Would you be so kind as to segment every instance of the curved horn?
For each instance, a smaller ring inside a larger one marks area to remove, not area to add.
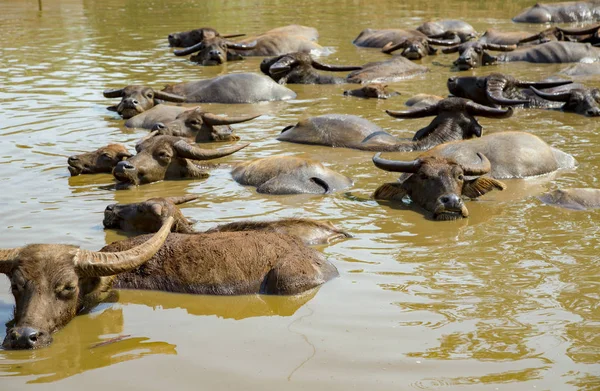
[[[413,173],[417,172],[421,165],[421,161],[418,159],[411,161],[397,161],[384,159],[380,157],[381,153],[382,152],[378,152],[372,159],[375,166],[385,171],[398,172]]]
[[[226,45],[228,49],[241,50],[251,50],[256,48],[258,42],[254,41],[246,44],[240,43],[226,42]]]
[[[226,156],[234,153],[248,146],[250,144],[242,144],[220,149],[204,149],[189,143],[184,140],[179,140],[173,144],[174,148],[181,157],[194,160],[210,160]]]
[[[503,91],[505,87],[508,83],[506,77],[500,75],[496,75],[489,78],[486,84],[486,95],[490,101],[496,104],[508,106],[512,105],[526,104],[530,102],[528,100],[508,99],[503,96]]]
[[[190,54],[199,51],[204,43],[204,41],[202,41],[194,45],[183,49],[177,50],[176,49],[173,53],[177,56],[182,56]]]
[[[390,54],[395,51],[399,49],[404,48],[407,44],[407,40],[403,40],[399,42],[394,44],[393,41],[388,42],[382,49],[382,53]]]
[[[477,152],[477,155],[481,160],[480,164],[474,165],[469,165],[461,164],[464,174],[468,176],[478,176],[483,175],[491,171],[491,163],[483,153]]]
[[[233,34],[229,35],[223,35],[222,37],[226,39],[233,38],[241,37],[247,35],[245,34]]]
[[[207,124],[212,126],[223,125],[227,125],[245,122],[256,118],[262,115],[257,115],[242,117],[223,117],[217,116],[211,113],[202,114],[203,121]]]
[[[549,93],[543,92],[539,90],[534,87],[531,87],[531,90],[537,95],[544,99],[551,101],[562,102],[567,102],[570,97],[571,93],[570,91],[553,93]]]
[[[466,103],[466,108],[468,113],[474,116],[481,116],[491,118],[508,118],[512,116],[513,112],[512,108],[503,109],[493,108],[473,102],[474,101],[470,101]]]
[[[167,200],[177,205],[191,201],[195,200],[199,198],[199,196],[189,195],[185,195],[187,196],[173,197],[165,197]]]
[[[404,111],[394,111],[386,110],[386,113],[391,116],[397,118],[407,118],[411,119],[416,118],[421,118],[430,116],[434,116],[438,115],[439,110],[438,109],[438,105],[434,104],[426,107],[412,110]]]
[[[19,248],[13,248],[11,249],[0,249],[0,273],[8,273],[12,269],[21,249]]]
[[[78,249],[74,258],[74,262],[77,272],[81,276],[94,277],[109,276],[132,270],[149,260],[161,247],[169,234],[174,221],[173,217],[169,216],[166,220],[158,232],[145,242],[135,247],[125,251],[117,252],[100,252]]]
[[[182,96],[162,91],[154,91],[154,95],[155,99],[159,99],[172,102],[185,102],[186,98]]]
[[[517,42],[517,46],[518,45],[531,42],[542,38],[542,34],[540,33],[536,33],[532,35],[525,38],[521,39]]]
[[[103,93],[104,97],[109,98],[114,98],[121,97],[122,94],[124,89],[106,89],[108,90],[104,90]]]
[[[504,45],[500,44],[485,43],[482,48],[495,51],[500,51],[504,52],[511,51],[517,49],[517,45]]]
[[[453,46],[446,48],[442,49],[442,53],[448,54],[450,53],[454,53],[458,52],[461,45],[455,45],[457,46]]]
[[[455,35],[455,39],[451,40],[436,39],[432,38],[427,38],[428,43],[431,44],[441,46],[452,46],[457,44],[461,42],[459,37]]]
[[[327,64],[323,64],[318,62],[314,60],[313,59],[311,64],[315,69],[324,70],[322,71],[343,72],[358,70],[360,70],[363,68],[359,66],[336,66]]]
[[[573,82],[570,80],[553,81],[543,82],[530,82],[518,81],[518,79],[515,83],[515,86],[523,88],[527,88],[534,87],[538,89],[552,88],[564,85],[570,84]]]
[[[568,35],[584,35],[593,34],[597,31],[600,30],[600,24],[590,27],[586,27],[579,29],[568,29],[557,27],[558,30]]]

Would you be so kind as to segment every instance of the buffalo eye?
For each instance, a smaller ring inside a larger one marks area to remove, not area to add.
[[[108,160],[112,160],[112,156],[111,158],[110,154],[106,153],[103,153],[101,156],[102,159]]]
[[[190,121],[190,123],[191,125],[195,125],[196,126],[200,124],[201,123],[197,120],[194,120]]]
[[[63,299],[67,299],[72,298],[76,291],[76,286],[73,284],[67,284],[63,286],[62,286],[57,289],[57,295]]]
[[[153,97],[153,93],[151,92],[149,92],[145,95],[150,99],[154,98]]]
[[[158,158],[164,161],[169,161],[171,157],[168,153],[163,151],[158,153]]]
[[[464,176],[463,174],[459,174],[457,177],[457,178],[459,181],[463,181],[464,180]]]
[[[477,47],[474,49],[476,53],[481,53],[482,51],[482,49]]]

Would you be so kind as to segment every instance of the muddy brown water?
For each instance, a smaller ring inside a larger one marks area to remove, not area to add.
[[[221,297],[180,295],[157,292],[120,291],[118,302],[99,305],[91,314],[80,316],[55,335],[52,347],[33,351],[0,351],[0,389],[86,389],[225,389],[430,390],[600,390],[600,325],[598,256],[599,211],[576,212],[543,205],[534,195],[560,187],[599,187],[599,121],[574,114],[540,110],[520,111],[506,120],[480,119],[486,133],[507,130],[526,130],[578,158],[579,168],[535,179],[506,181],[508,189],[468,203],[470,218],[452,222],[432,222],[417,210],[369,199],[376,186],[397,176],[375,169],[368,152],[284,143],[274,140],[282,128],[304,117],[330,113],[359,114],[398,136],[409,137],[431,120],[396,120],[385,115],[384,109],[402,109],[404,100],[417,93],[446,94],[445,81],[449,75],[483,75],[497,70],[530,80],[553,75],[567,65],[507,64],[459,73],[449,71],[454,55],[439,55],[422,61],[432,72],[389,86],[403,94],[383,102],[341,96],[343,90],[353,86],[291,86],[299,95],[294,101],[251,105],[202,105],[218,114],[264,114],[254,121],[234,126],[241,137],[253,145],[222,161],[232,162],[281,153],[316,158],[356,180],[351,190],[330,195],[266,196],[234,183],[226,169],[215,170],[208,179],[160,182],[125,191],[113,191],[111,175],[68,176],[66,157],[116,141],[131,148],[146,131],[129,129],[106,107],[116,101],[102,98],[102,89],[145,83],[160,88],[163,84],[210,77],[230,72],[257,71],[261,58],[252,58],[219,67],[200,67],[172,54],[166,40],[168,33],[209,25],[224,33],[256,33],[285,24],[298,23],[319,28],[321,44],[336,50],[322,61],[340,64],[359,64],[387,57],[376,49],[357,49],[350,42],[364,28],[411,28],[431,18],[463,18],[481,32],[488,28],[536,31],[540,26],[514,25],[509,19],[531,3],[527,1],[264,1],[52,1],[33,2],[0,0],[0,74],[0,247],[14,247],[30,243],[72,243],[92,250],[125,236],[102,228],[102,212],[107,204],[133,202],[156,196],[200,195],[200,199],[181,208],[202,229],[243,218],[305,217],[331,220],[355,237],[320,248],[339,269],[340,277],[313,291],[295,297]],[[0,322],[11,320],[13,302],[7,278],[0,276]],[[386,155],[410,158],[416,153]],[[589,79],[585,83],[600,86],[599,80]]]

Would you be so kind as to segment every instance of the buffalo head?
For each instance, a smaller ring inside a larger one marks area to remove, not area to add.
[[[10,280],[12,293],[15,300],[14,319],[7,323],[7,333],[2,345],[5,349],[34,349],[49,345],[52,341],[51,334],[62,328],[79,312],[89,309],[108,297],[111,286],[111,279],[103,278],[132,270],[149,260],[160,248],[169,234],[173,221],[171,216],[156,234],[143,244],[125,251],[117,252],[95,252],[68,245],[56,245],[34,244],[19,248],[7,249],[0,249],[0,273],[6,274]]]
[[[521,105],[530,103],[526,96],[520,90],[533,87],[542,89],[556,87],[572,83],[571,81],[562,81],[532,82],[519,80],[507,75],[497,73],[493,73],[484,77],[450,77],[447,82],[447,86],[450,93],[455,96],[470,99],[480,104],[495,107],[504,106]]]
[[[557,102],[562,102],[565,104],[560,108],[564,111],[579,113],[588,116],[600,116],[600,90],[596,89],[575,88],[560,92],[556,92],[552,93],[539,91],[534,87],[530,88],[535,94],[544,99]]]
[[[223,64],[228,61],[240,60],[244,58],[237,53],[231,50],[252,50],[256,48],[256,42],[249,44],[240,44],[231,42],[220,36],[215,36],[217,37],[207,38],[192,46],[182,50],[173,51],[176,56],[182,56],[194,53],[197,53],[191,57],[190,60],[206,66]]]
[[[233,129],[228,125],[249,121],[258,117],[260,115],[240,117],[222,117],[209,113],[203,112],[198,106],[197,108],[185,111],[181,113],[172,121],[165,123],[159,123],[155,124],[152,130],[156,130],[158,135],[169,135],[193,139],[197,142],[226,141],[239,140],[238,136],[233,134]]]
[[[407,37],[399,42],[388,42],[382,49],[382,53],[391,54],[395,51],[402,49],[401,55],[411,60],[418,60],[428,55],[433,55],[437,53],[437,49],[430,45],[448,46],[452,46],[460,43],[460,39],[457,35],[454,40],[444,40],[425,37],[418,37]]]
[[[162,226],[168,217],[173,217],[175,221],[171,228],[171,232],[186,233],[191,233],[195,232],[190,221],[185,218],[177,206],[177,205],[197,199],[199,197],[191,196],[156,198],[152,198],[142,202],[129,204],[111,204],[107,206],[104,212],[103,224],[105,228],[121,229],[130,232],[137,232],[150,233],[157,232]]]
[[[77,155],[70,156],[68,159],[68,169],[72,176],[76,176],[80,174],[105,173],[111,173],[114,167],[121,161],[132,156],[122,144],[110,144],[94,151]]]
[[[185,98],[181,96],[161,91],[157,91],[149,87],[137,85],[131,85],[121,89],[110,89],[103,92],[104,97],[109,98],[115,98],[120,97],[121,101],[118,105],[108,107],[109,110],[115,111],[121,115],[124,119],[130,118],[151,108],[160,103],[161,100],[175,102],[184,102]]]
[[[346,72],[363,69],[362,67],[354,66],[339,66],[324,64],[316,61],[310,54],[302,52],[295,52],[263,60],[259,66],[262,72],[281,84],[289,83],[306,84],[330,84],[338,82],[343,82],[343,79],[335,78],[328,76],[320,75],[316,70],[335,72]]]
[[[206,39],[210,39],[216,37],[231,38],[244,36],[244,34],[226,35],[222,36],[213,28],[206,27],[183,32],[169,34],[168,39],[170,46],[175,47],[189,47],[194,45]]]
[[[394,96],[400,95],[400,93],[395,91],[390,92],[387,88],[387,84],[379,83],[370,83],[358,89],[344,91],[342,95],[349,96],[353,96],[357,97],[366,98],[387,99]]]
[[[397,183],[388,183],[381,186],[375,191],[374,198],[401,201],[405,196],[409,196],[413,202],[432,213],[435,220],[453,220],[468,217],[469,213],[461,197],[476,198],[494,189],[503,190],[506,185],[492,178],[481,176],[491,171],[491,165],[488,159],[481,153],[477,153],[479,162],[470,166],[461,165],[450,159],[433,156],[420,157],[412,161],[395,161],[382,159],[379,152],[373,158],[373,162],[378,168],[388,171],[405,173]],[[471,180],[466,177],[477,177]]]
[[[461,71],[482,66],[489,65],[496,63],[497,59],[495,56],[488,54],[486,50],[503,51],[511,51],[516,49],[517,45],[504,45],[476,42],[466,42],[459,45],[443,49],[442,50],[443,53],[459,53],[459,58],[453,64]]]
[[[250,144],[238,145],[220,149],[203,149],[181,138],[172,136],[155,136],[151,134],[136,144],[137,154],[129,159],[121,162],[114,168],[113,175],[119,183],[119,187],[127,187],[131,185],[137,185],[159,181],[166,179],[193,178],[201,178],[209,176],[202,169],[194,164],[191,160],[207,160],[214,159],[229,155],[245,147]]]

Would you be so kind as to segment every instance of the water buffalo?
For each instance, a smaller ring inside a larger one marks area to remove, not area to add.
[[[194,233],[192,222],[184,217],[177,205],[195,200],[199,197],[190,195],[179,197],[152,198],[142,202],[129,204],[111,204],[107,206],[104,212],[103,224],[105,228],[111,228],[120,229],[128,232],[145,233],[152,233],[158,231],[169,217],[174,217],[174,222],[171,228],[171,232],[186,233]]]
[[[115,228],[130,232],[154,233],[158,231],[168,217],[173,217],[175,220],[170,232],[187,233],[197,233],[190,221],[183,216],[177,205],[186,202],[197,199],[197,196],[184,196],[180,197],[152,198],[142,202],[129,204],[112,204],[107,206],[104,212],[103,224],[105,228]],[[272,232],[297,236],[307,245],[327,244],[336,239],[351,237],[351,235],[335,226],[331,222],[297,218],[285,218],[271,221],[237,221],[232,223],[222,224],[209,229],[205,233],[222,232],[252,231]]]
[[[503,110],[489,108],[461,98],[448,98],[438,102],[434,105],[403,112],[385,111],[390,115],[397,118],[418,118],[432,116],[437,116],[428,126],[416,132],[413,140],[400,139],[385,132],[378,126],[360,117],[349,115],[329,114],[300,120],[296,125],[286,127],[279,136],[278,140],[307,144],[311,144],[350,148],[373,151],[404,151],[427,150],[441,143],[481,136],[482,128],[473,116],[478,115],[495,118],[506,118],[512,116],[512,109]]]
[[[536,95],[548,101],[564,103],[559,109],[566,112],[572,112],[592,117],[600,116],[600,90],[596,88],[589,89],[582,86],[578,88],[572,88],[556,91],[540,91],[533,87],[530,88]]]
[[[169,45],[173,47],[187,47],[192,46],[204,40],[205,39],[209,39],[217,37],[228,38],[232,38],[244,36],[246,34],[223,35],[223,36],[214,29],[209,27],[205,27],[183,32],[169,34],[168,39]]]
[[[190,57],[190,60],[205,66],[220,65],[228,61],[243,60],[243,56],[232,50],[245,51],[249,51],[256,48],[257,42],[253,42],[248,44],[236,43],[230,41],[220,36],[216,36],[211,38],[205,38],[197,44],[187,48],[179,50],[175,50],[174,53],[177,56],[182,56],[194,53],[197,53]]]
[[[521,23],[567,23],[576,22],[595,21],[600,20],[600,1],[596,0],[581,2],[564,2],[548,4],[537,3],[533,7],[528,8],[512,19],[514,22]]]
[[[468,211],[460,196],[475,198],[495,189],[502,190],[506,185],[496,180],[507,178],[523,178],[547,174],[560,169],[573,168],[577,163],[572,156],[550,146],[534,135],[523,132],[501,132],[479,138],[442,144],[422,154],[414,161],[393,161],[380,158],[380,152],[372,160],[377,167],[389,171],[405,173],[398,182],[384,184],[377,189],[374,195],[376,199],[400,201],[407,195],[417,204],[432,214],[435,220],[451,220],[468,216]],[[466,178],[474,175],[475,179]]]
[[[585,210],[600,207],[600,189],[582,188],[572,188],[570,189],[558,189],[542,195],[538,197],[544,203],[574,210]]]
[[[600,39],[598,35],[598,30],[600,29],[600,25],[596,25],[592,26],[587,26],[582,28],[570,29],[558,27],[552,27],[544,30],[539,33],[522,38],[518,43],[519,45],[530,43],[538,44],[553,41],[566,41],[595,44],[600,42]]]
[[[399,92],[393,91],[391,92],[387,90],[387,84],[377,83],[370,83],[358,89],[348,90],[344,91],[342,95],[349,96],[353,96],[362,98],[366,98],[387,99],[401,94]]]
[[[119,162],[132,156],[122,144],[110,144],[91,152],[70,156],[68,159],[68,169],[72,177],[82,174],[103,173],[111,173],[113,169]]]
[[[320,70],[334,72],[345,72],[362,69],[358,66],[339,66],[324,64],[317,61],[308,53],[299,52],[295,52],[263,60],[260,65],[261,71],[280,84],[337,84],[348,82],[343,78],[321,74],[315,70]]]
[[[255,73],[237,73],[218,76],[214,78],[190,82],[179,83],[165,87],[161,92],[145,86],[130,86],[120,89],[104,90],[104,96],[108,98],[122,97],[121,102],[116,106],[109,107],[109,109],[116,111],[126,119],[130,118],[158,104],[160,100],[164,100],[176,102],[203,103],[255,103],[263,101],[276,101],[296,98],[296,94],[286,87],[279,85],[269,78]]]
[[[362,84],[373,83],[386,83],[397,82],[423,73],[428,72],[428,68],[417,64],[401,56],[394,56],[388,60],[368,63],[362,66],[360,70],[353,71],[347,75],[346,80],[349,83],[358,83]]]
[[[462,43],[477,37],[477,33],[471,25],[461,20],[442,20],[438,21],[433,21],[425,22],[415,29],[431,38],[442,38],[451,39],[453,35],[457,35]]]
[[[511,76],[498,73],[493,73],[484,77],[458,77],[454,76],[449,78],[447,82],[447,86],[449,91],[452,95],[472,100],[480,104],[495,107],[511,105],[512,106],[523,105],[526,107],[547,107],[551,102],[539,100],[536,96],[530,89],[531,86],[540,89],[553,88],[573,83],[568,80],[533,82],[518,80]]]
[[[137,185],[154,182],[166,179],[193,178],[205,178],[209,175],[199,166],[195,164],[193,160],[209,160],[227,156],[245,147],[250,144],[237,145],[216,150],[210,149],[203,149],[181,138],[172,136],[155,136],[144,139],[136,145],[137,154],[125,161],[119,162],[113,171],[113,175],[117,181],[120,188],[126,188],[132,185]]]
[[[91,309],[109,298],[112,288],[161,290],[172,292],[203,294],[295,294],[315,287],[338,275],[337,269],[319,253],[292,236],[273,233],[253,232],[232,232],[188,235],[170,232],[174,219],[170,216],[157,234],[140,236],[108,245],[98,252],[80,249],[71,245],[34,244],[12,249],[0,249],[0,272],[8,276],[15,301],[14,319],[7,323],[7,333],[2,345],[7,349],[31,349],[44,347],[52,342],[51,334],[61,329],[80,312]]]
[[[453,64],[460,70],[466,70],[485,65],[490,65],[499,62],[525,61],[536,63],[555,63],[578,62],[585,59],[596,59],[600,58],[600,48],[595,48],[589,44],[585,44],[574,42],[557,42],[555,41],[542,44],[531,47],[527,47],[516,50],[516,45],[500,45],[476,42],[469,42],[458,45],[454,47],[442,49],[444,53],[448,53],[459,52],[459,57]],[[503,51],[508,52],[496,57],[488,54],[486,50],[490,50]]]
[[[130,118],[125,122],[125,126],[129,128],[135,128],[152,129],[156,123],[165,123],[173,120],[180,114],[185,111],[190,109],[189,107],[175,106],[173,105],[159,104]]]
[[[318,194],[326,194],[345,189],[352,185],[353,181],[349,178],[323,166],[320,162],[308,159],[292,156],[273,156],[265,158],[261,158],[236,164],[231,173],[234,180],[243,185],[256,186],[258,193],[279,194],[299,194],[303,193]]]
[[[593,63],[580,63],[572,65],[567,68],[562,70],[560,74],[569,76],[574,77],[587,77],[600,75],[600,62],[595,62]]]
[[[414,108],[422,108],[434,105],[445,98],[441,96],[428,94],[418,94],[408,99],[405,103],[406,106]]]
[[[151,130],[156,130],[158,135],[168,135],[187,138],[193,140],[197,143],[215,141],[231,141],[240,140],[239,136],[233,134],[233,129],[228,125],[239,123],[246,122],[256,118],[261,115],[244,116],[240,117],[223,117],[202,111],[200,106],[180,113],[174,120],[165,122],[156,122]]]

